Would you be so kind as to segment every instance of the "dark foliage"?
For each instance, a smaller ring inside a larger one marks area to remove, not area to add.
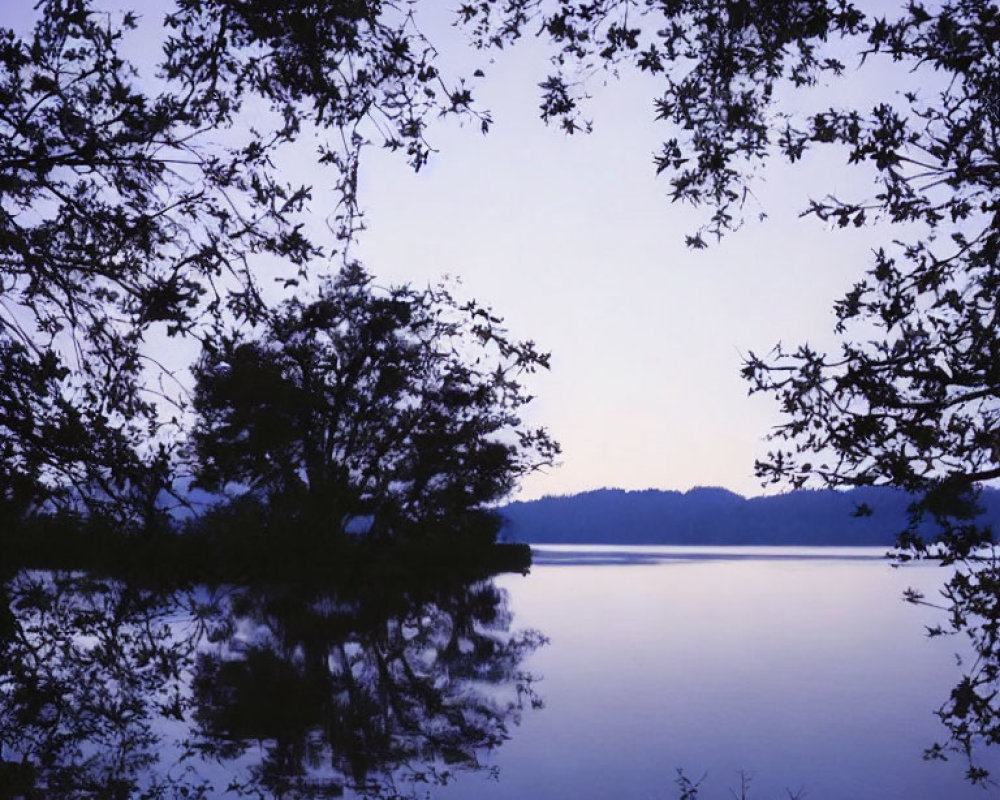
[[[418,169],[431,151],[424,135],[426,117],[470,113],[470,94],[461,81],[449,86],[433,64],[435,52],[416,27],[406,2],[231,2],[227,0],[177,0],[163,20],[142,15],[143,9],[109,11],[89,0],[44,0],[35,7],[30,31],[0,27],[0,347],[5,355],[0,405],[4,513],[22,516],[58,505],[112,515],[119,524],[149,524],[150,506],[170,487],[177,462],[175,406],[185,398],[171,371],[186,365],[162,365],[153,358],[149,338],[198,336],[219,316],[252,321],[263,312],[257,284],[261,265],[285,264],[282,280],[290,286],[320,257],[339,245],[314,241],[304,232],[312,188],[285,181],[278,166],[281,149],[294,142],[312,142],[339,204],[327,223],[342,241],[357,227],[355,188],[359,149],[369,140],[400,151]]]
[[[284,581],[354,591],[363,582],[396,587],[408,585],[415,577],[430,584],[479,579],[502,572],[527,573],[531,564],[530,547],[520,544],[496,544],[495,535],[498,522],[489,514],[480,526],[449,527],[446,535],[412,537],[405,541],[376,541],[366,537],[304,537],[293,522],[275,515],[266,505],[251,497],[245,497],[177,530],[139,537],[123,536],[119,529],[85,517],[44,516],[6,531],[0,562],[6,569],[85,570],[94,575],[132,581],[144,586],[168,587],[193,581],[262,584]]]
[[[407,286],[378,291],[364,271],[352,265],[326,284],[315,302],[292,300],[277,309],[257,337],[238,334],[213,340],[197,365],[195,406],[200,415],[194,435],[200,479],[214,489],[235,482],[264,498],[283,526],[326,536],[342,535],[359,524],[373,540],[416,534],[428,539],[461,529],[484,530],[491,541],[496,526],[484,507],[508,494],[520,474],[552,462],[559,449],[544,430],[524,427],[518,413],[531,398],[519,383],[520,377],[549,363],[532,343],[509,340],[499,318],[475,303],[459,304],[442,288],[417,290]]]
[[[77,1],[41,3],[32,33],[3,32],[3,266],[8,313],[3,317],[4,348],[20,348],[16,381],[76,446],[55,453],[25,443],[9,470],[18,497],[44,501],[67,481],[89,497],[157,494],[127,462],[155,415],[142,358],[144,337],[156,326],[174,336],[197,330],[200,316],[227,307],[237,318],[259,314],[251,261],[266,253],[304,270],[320,250],[300,225],[311,190],[281,183],[273,161],[280,146],[316,134],[321,161],[333,165],[350,218],[358,150],[368,134],[422,166],[430,151],[424,136],[428,115],[473,112],[467,88],[447,88],[408,7],[393,3],[281,4],[183,0],[171,8],[157,80],[122,55],[123,41],[142,21],[134,12],[107,14]],[[543,82],[542,116],[576,131],[587,77],[597,69],[635,67],[664,81],[655,111],[673,132],[655,162],[671,178],[673,199],[711,207],[711,220],[690,244],[739,225],[757,167],[773,155],[795,162],[816,146],[834,145],[875,179],[872,197],[814,200],[809,212],[843,227],[878,219],[908,223],[904,241],[884,247],[867,277],[838,306],[845,350],[833,358],[804,349],[747,362],[752,388],[780,395],[791,420],[777,435],[793,445],[761,465],[762,475],[799,482],[813,476],[832,484],[886,482],[917,491],[944,486],[938,497],[963,498],[966,484],[996,476],[994,341],[996,284],[997,7],[984,0],[960,0],[929,9],[916,2],[880,16],[843,0],[723,0],[564,2],[523,0],[460,5],[457,17],[479,47],[502,47],[536,31],[553,44],[555,72]],[[909,70],[891,95],[873,105],[794,112],[791,97],[826,80],[894,61]],[[851,341],[851,328],[883,330],[883,339]],[[11,411],[7,429],[15,441],[26,422]],[[267,110],[260,125],[245,125],[252,104]],[[74,419],[62,419],[57,400],[72,399]],[[86,455],[114,449],[115,463]],[[20,464],[42,462],[54,475]],[[151,452],[170,463],[170,449]]]
[[[457,14],[480,48],[504,47],[529,32],[551,41],[553,71],[542,83],[541,118],[558,124],[569,133],[591,127],[583,116],[588,81],[601,72],[618,72],[628,66],[662,79],[662,93],[655,100],[655,117],[669,126],[670,135],[654,158],[657,171],[669,175],[672,199],[710,208],[712,217],[703,229],[688,238],[689,245],[704,248],[706,234],[718,236],[740,224],[757,166],[776,152],[796,161],[810,145],[831,140],[821,118],[808,119],[801,128],[778,105],[788,90],[812,87],[825,78],[840,76],[846,69],[832,40],[849,38],[866,50],[870,21],[847,0],[640,0],[566,1],[520,0],[509,3],[490,2],[462,4]]]

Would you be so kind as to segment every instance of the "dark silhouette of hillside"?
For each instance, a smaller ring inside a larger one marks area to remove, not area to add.
[[[545,497],[535,501],[511,503],[500,510],[506,520],[502,535],[512,541],[542,543],[686,544],[727,545],[892,545],[897,535],[906,525],[910,495],[892,488],[866,487],[846,491],[826,490],[799,490],[776,496],[747,498],[721,488],[699,487],[682,493],[678,491],[601,489],[570,496]],[[985,489],[980,502],[986,511],[981,521],[1000,531],[1000,490]],[[871,510],[859,516],[858,508]]]

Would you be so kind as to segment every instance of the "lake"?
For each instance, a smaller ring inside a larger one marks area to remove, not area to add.
[[[923,626],[941,621],[939,612],[902,602],[902,591],[912,585],[932,596],[942,581],[943,569],[928,563],[893,569],[878,548],[541,547],[535,549],[535,565],[527,578],[503,577],[517,622],[543,630],[551,642],[532,656],[527,665],[539,674],[547,708],[526,718],[514,738],[497,754],[503,778],[495,787],[476,787],[475,797],[564,799],[590,797],[677,798],[673,782],[679,767],[695,780],[706,774],[701,797],[728,798],[740,787],[740,771],[752,777],[751,797],[778,798],[801,789],[808,799],[871,798],[908,800],[995,796],[963,781],[964,763],[924,762],[923,750],[946,733],[933,713],[959,678],[955,655],[963,643],[953,638],[927,639]]]
[[[924,626],[940,621],[940,612],[905,604],[900,595],[911,585],[932,595],[945,573],[930,563],[893,569],[876,548],[537,547],[530,576],[506,575],[470,586],[416,589],[400,597],[378,586],[362,599],[287,587],[148,590],[76,575],[25,573],[8,582],[0,669],[0,782],[10,798],[29,785],[47,797],[151,796],[156,797],[286,797],[575,798],[678,798],[677,769],[701,783],[701,799],[734,797],[749,780],[749,797],[764,800],[798,794],[810,800],[980,798],[996,795],[964,781],[965,761],[923,761],[924,749],[947,734],[935,713],[959,678],[962,640],[925,637]],[[1000,774],[994,753],[986,764]]]

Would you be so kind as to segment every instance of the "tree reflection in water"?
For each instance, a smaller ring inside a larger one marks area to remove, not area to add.
[[[492,771],[483,756],[506,740],[523,710],[541,705],[531,676],[521,668],[524,658],[545,641],[537,631],[512,633],[506,593],[490,581],[390,595],[382,591],[348,597],[287,587],[150,590],[78,574],[22,573],[5,583],[0,601],[0,798],[194,798],[219,796],[324,797],[354,791],[363,796],[385,798],[415,796],[429,784],[448,782],[458,771]]]

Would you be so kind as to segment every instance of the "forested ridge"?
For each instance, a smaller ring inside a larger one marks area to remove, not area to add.
[[[550,496],[532,501],[510,503],[502,509],[505,535],[514,541],[540,543],[676,544],[693,545],[850,545],[891,546],[908,523],[908,507],[914,498],[902,491],[879,487],[864,487],[847,491],[825,490],[799,490],[778,495],[747,498],[721,488],[698,487],[687,491],[601,489],[567,496]],[[985,513],[980,519],[997,529],[1000,518],[1000,490],[985,489],[980,501]]]

